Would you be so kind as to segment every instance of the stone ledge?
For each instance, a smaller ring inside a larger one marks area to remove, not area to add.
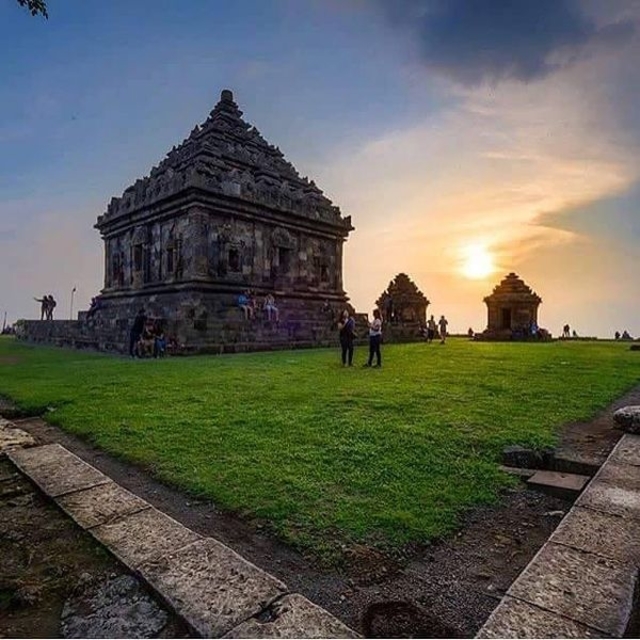
[[[594,478],[556,530],[514,583],[477,635],[481,638],[514,637],[527,638],[550,637],[621,637],[624,633],[632,611],[640,561],[640,436],[625,435],[618,443]]]
[[[244,622],[225,634],[223,638],[359,638],[359,635],[335,618],[325,610],[298,594],[285,595],[274,603],[270,608],[268,620],[264,620],[254,617]]]
[[[202,637],[220,637],[247,619],[260,613],[275,599],[287,592],[286,585],[244,559],[229,548],[213,539],[207,538],[144,565],[139,571],[145,578],[166,600]]]
[[[100,525],[109,524],[126,516],[152,507],[147,502],[131,493],[113,481],[87,489],[62,496],[57,498],[58,505],[84,529],[89,529]]]
[[[226,633],[235,637],[289,637],[357,638],[361,637],[328,612],[297,594],[289,594],[285,584],[243,558],[231,549],[211,538],[204,538],[132,494],[60,445],[52,444],[28,449],[14,448],[6,452],[9,459],[29,477],[82,527],[88,531],[131,570],[143,578],[174,611],[194,629],[204,637],[219,637]]]
[[[97,526],[89,530],[96,539],[106,546],[126,565],[135,570],[139,570],[143,563],[161,558],[167,554],[173,553],[190,544],[203,539],[200,535],[184,526],[163,513],[151,507],[123,517],[113,522]]]
[[[496,608],[475,638],[597,638],[610,637],[598,630],[594,629],[562,616],[509,596],[505,596],[500,605]]]
[[[12,449],[7,452],[8,457],[48,495],[54,498],[69,493],[85,489],[109,482],[109,478],[58,444],[51,444],[27,449]]]

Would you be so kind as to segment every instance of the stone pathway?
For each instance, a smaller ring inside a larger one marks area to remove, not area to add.
[[[326,611],[298,594],[291,594],[284,583],[241,557],[230,548],[211,538],[201,536],[164,514],[58,444],[35,446],[30,436],[3,419],[0,423],[0,450],[83,528],[109,549],[120,561],[149,584],[195,632],[204,637],[355,638],[360,636]]]
[[[478,634],[478,638],[529,638],[548,637],[583,638],[622,637],[631,617],[640,561],[640,436],[628,434],[623,436],[593,479],[547,542],[511,587]]]

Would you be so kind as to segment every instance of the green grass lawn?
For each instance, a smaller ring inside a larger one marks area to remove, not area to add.
[[[0,339],[0,393],[13,399],[23,410],[47,411],[47,420],[86,438],[107,451],[147,467],[164,480],[216,501],[219,506],[265,521],[284,539],[320,552],[332,544],[360,541],[390,546],[440,537],[452,530],[464,507],[492,501],[512,480],[498,468],[502,447],[511,444],[541,446],[552,445],[557,428],[567,422],[588,418],[640,381],[640,353],[630,352],[626,344],[607,342],[560,342],[541,344],[475,343],[460,339],[441,344],[383,345],[383,369],[341,368],[337,349],[135,361],[106,355],[23,345],[11,339]],[[356,362],[363,363],[366,349],[356,350]]]

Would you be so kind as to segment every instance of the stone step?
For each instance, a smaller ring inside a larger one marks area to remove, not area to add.
[[[581,492],[590,480],[589,476],[551,471],[538,471],[526,481],[529,487],[547,494],[566,499],[575,499]]]

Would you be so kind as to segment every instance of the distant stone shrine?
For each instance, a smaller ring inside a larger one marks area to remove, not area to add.
[[[486,339],[509,339],[520,337],[525,338],[531,334],[531,329],[538,326],[538,307],[543,300],[513,272],[507,275],[494,289],[491,295],[483,298],[487,306],[488,318],[487,328],[479,337]]]

